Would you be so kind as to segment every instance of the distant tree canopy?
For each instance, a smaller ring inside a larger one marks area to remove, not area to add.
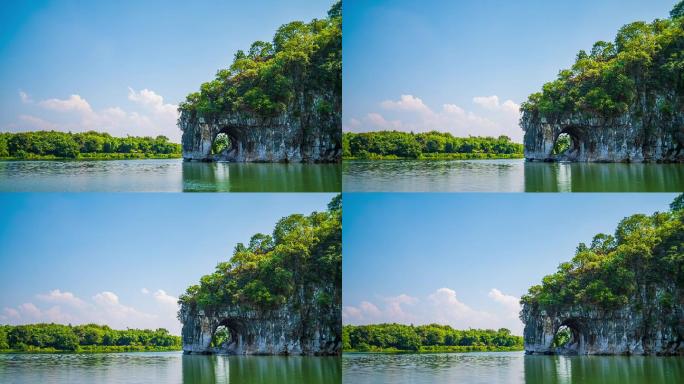
[[[672,11],[670,19],[656,20],[649,24],[641,21],[625,25],[618,32],[613,42],[597,41],[588,53],[582,50],[577,54],[575,63],[571,68],[560,71],[557,80],[545,84],[541,92],[532,94],[521,107],[522,111],[537,112],[545,115],[584,112],[594,113],[607,117],[618,115],[628,111],[630,105],[635,102],[638,95],[649,90],[673,90],[680,94],[684,91],[684,19],[684,2],[679,2]],[[661,113],[670,114],[682,107],[674,105],[666,100],[655,100]]]
[[[339,195],[331,201],[326,212],[315,212],[307,216],[294,214],[281,219],[276,225],[271,235],[255,234],[247,246],[241,243],[237,244],[229,261],[218,264],[214,273],[201,277],[199,285],[190,286],[179,299],[180,304],[209,311],[220,308],[225,305],[243,305],[259,310],[268,310],[284,304],[291,298],[308,290],[303,287],[341,286],[341,196]],[[329,305],[337,302],[342,298],[329,296],[320,289],[315,300],[322,305]]]
[[[114,137],[109,134],[90,131],[82,133],[69,133],[54,131],[37,131],[33,132],[9,133],[0,133],[0,158],[4,157],[29,158],[33,156],[52,156],[62,158],[76,158],[81,155],[90,156],[101,154],[139,154],[162,155],[173,155],[182,153],[180,144],[171,143],[166,136],[148,137],[137,137],[129,136],[124,138]]]
[[[343,350],[367,351],[392,349],[400,351],[419,351],[427,347],[485,347],[522,348],[523,342],[522,337],[512,335],[508,329],[502,328],[498,330],[483,330],[479,329],[457,330],[447,325],[434,324],[417,326],[398,324],[375,324],[359,326],[347,325],[343,326]]]
[[[633,297],[649,287],[656,286],[675,286],[682,290],[684,283],[684,194],[673,200],[670,212],[657,212],[652,215],[636,214],[622,220],[613,235],[599,234],[594,237],[590,245],[580,243],[572,260],[559,265],[557,272],[542,279],[542,284],[531,287],[526,295],[522,296],[521,303],[543,310],[552,310],[569,306],[582,306],[590,308],[614,309],[628,304]],[[660,298],[662,306],[671,306],[673,298],[665,292]]]
[[[425,156],[443,154],[481,154],[504,155],[523,155],[523,144],[513,143],[508,136],[490,137],[455,137],[448,133],[435,131],[417,134],[397,131],[377,131],[379,132],[355,133],[343,133],[343,156],[347,157],[364,158],[376,156],[384,157],[411,158],[418,158]]]
[[[342,45],[341,14],[341,1],[333,5],[325,19],[315,19],[308,23],[296,21],[283,25],[276,32],[271,42],[255,41],[247,52],[240,50],[235,53],[232,65],[227,69],[218,70],[215,80],[201,84],[200,91],[189,94],[186,99],[179,107],[179,111],[195,111],[205,115],[228,111],[242,111],[251,112],[261,116],[272,116],[284,111],[286,107],[296,95],[314,91],[341,94]],[[316,106],[319,112],[330,113],[333,105],[321,100]]]
[[[47,349],[53,349],[59,351],[78,351],[85,347],[162,347],[172,349],[176,347],[180,349],[181,341],[179,336],[170,335],[166,329],[160,328],[156,330],[143,330],[137,329],[115,330],[107,326],[92,324],[74,326],[68,325],[40,323],[42,324],[34,324],[13,326],[9,325],[0,325],[0,350],[14,350],[25,351]]]

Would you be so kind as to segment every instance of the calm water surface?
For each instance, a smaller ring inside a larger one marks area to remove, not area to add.
[[[80,161],[0,161],[0,192],[201,192],[339,192],[341,188],[341,168],[339,164],[279,164],[251,163],[212,163],[184,162],[180,159],[152,159],[148,160]]]
[[[343,162],[343,187],[345,192],[483,192],[680,192],[684,190],[684,164],[627,164],[526,162],[522,159],[507,159],[503,160],[428,160],[368,161],[356,160]]]
[[[540,384],[619,384],[640,383],[659,384],[684,382],[684,357],[600,356],[525,356],[523,352],[502,352],[498,353],[429,354],[344,354],[342,359],[343,371],[343,382],[348,384],[387,383],[401,384],[406,383],[421,384],[433,383]]]
[[[183,355],[179,352],[151,353],[95,354],[0,354],[0,383],[9,384],[20,383],[65,384],[100,383],[106,384],[121,383],[137,384],[142,383],[157,383],[162,384],[181,383],[185,384],[238,383],[270,384],[279,383],[341,383],[341,363],[339,358],[331,357],[299,357]]]

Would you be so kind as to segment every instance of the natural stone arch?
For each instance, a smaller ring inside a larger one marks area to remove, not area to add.
[[[227,319],[222,320],[214,328],[209,346],[212,353],[227,354],[235,354],[238,349],[239,351],[239,346],[242,336],[237,330],[236,324]],[[224,331],[227,335],[227,339],[221,341]]]
[[[187,354],[209,354],[220,353],[244,355],[254,354],[273,355],[335,355],[339,353],[341,345],[341,331],[339,321],[339,313],[322,313],[315,311],[308,313],[301,313],[290,306],[268,311],[260,311],[235,305],[227,305],[208,311],[187,305],[182,305],[178,315],[183,325],[182,330],[183,351]],[[212,347],[211,343],[217,328],[222,325],[231,331],[231,339],[228,344],[218,348]]]
[[[330,121],[312,113],[291,114],[285,113],[268,118],[258,117],[245,113],[227,113],[214,116],[201,116],[196,112],[182,111],[177,124],[183,132],[182,139],[183,159],[187,161],[212,161],[255,162],[336,162],[340,160],[341,152],[341,120],[337,119]],[[214,156],[211,152],[212,144],[219,133],[226,133],[231,139],[232,144],[229,152]]]
[[[572,355],[582,354],[585,340],[581,325],[576,319],[569,319],[561,322],[556,328],[552,342],[551,347],[554,351],[555,354]],[[566,344],[560,345],[555,344],[556,341],[559,334],[564,329],[568,329],[570,338]]]
[[[675,120],[657,123],[660,117],[656,116],[649,120],[635,112],[611,117],[603,117],[589,113],[551,114],[545,115],[538,111],[523,111],[520,124],[524,132],[524,155],[528,161],[559,161],[551,154],[556,140],[561,133],[568,133],[576,137],[576,151],[568,158],[559,160],[583,162],[684,162],[684,126]]]
[[[582,129],[575,126],[567,126],[558,131],[550,147],[552,149],[547,156],[548,160],[557,161],[577,161],[577,159],[581,157],[581,152],[585,145]],[[556,149],[559,141],[564,136],[569,138],[570,144],[569,148],[565,151],[560,153],[556,153]]]

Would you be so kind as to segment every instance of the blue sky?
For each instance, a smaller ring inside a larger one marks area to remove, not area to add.
[[[218,262],[228,260],[236,243],[247,243],[254,232],[270,233],[278,219],[292,213],[306,213],[325,210],[333,194],[86,194],[0,194],[0,245],[0,323],[31,323],[41,321],[68,323],[98,322],[118,328],[133,327],[165,327],[176,333],[181,329],[176,317],[176,299],[189,285],[197,283],[201,276],[212,272]]]
[[[579,242],[589,243],[596,233],[612,233],[621,219],[632,214],[665,211],[676,195],[652,193],[648,194],[535,194],[438,194],[344,194],[343,221],[344,225],[343,244],[343,322],[353,324],[388,322],[413,323],[444,323],[460,328],[490,328],[506,327],[521,335],[522,325],[517,317],[519,297],[532,285],[540,283],[543,276],[554,272],[560,263],[571,259]]]
[[[346,1],[344,11],[343,124],[344,130],[359,131],[394,129],[418,131],[436,129],[449,131],[457,135],[497,135],[503,133],[521,141],[522,132],[517,126],[517,107],[531,93],[540,90],[542,84],[554,79],[560,69],[569,67],[580,49],[589,50],[596,40],[612,41],[618,29],[629,22],[667,17],[676,0],[575,0],[551,1],[531,0],[509,1],[481,0],[439,1],[385,0],[381,1]]]
[[[118,135],[133,134],[164,134],[178,141],[181,133],[175,126],[176,113],[175,106],[189,93],[198,89],[201,83],[213,79],[216,71],[229,65],[236,50],[245,49],[255,40],[270,40],[278,26],[291,21],[325,17],[333,0],[249,1],[134,1],[37,1],[0,1],[0,97],[0,131],[55,129],[77,131],[87,129],[106,130]]]

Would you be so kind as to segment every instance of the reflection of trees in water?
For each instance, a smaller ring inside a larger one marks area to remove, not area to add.
[[[183,355],[183,384],[238,383],[270,384],[277,383],[341,383],[341,360],[337,357],[312,357],[298,356],[294,357],[272,356],[240,356],[218,355]]]
[[[184,162],[182,170],[183,174],[183,191],[252,192],[336,192],[341,190],[341,168],[339,164],[315,164],[251,163],[222,163]]]
[[[536,191],[543,192],[577,192],[588,191],[597,192],[659,192],[677,192],[684,189],[684,164],[651,164],[560,163],[526,162],[524,170],[525,189],[528,193]]]
[[[684,378],[684,359],[677,357],[638,356],[575,356],[571,357],[561,356],[536,356],[525,356],[524,369],[524,382],[528,384],[545,383],[581,383],[585,384],[614,383],[665,383],[682,382]]]

